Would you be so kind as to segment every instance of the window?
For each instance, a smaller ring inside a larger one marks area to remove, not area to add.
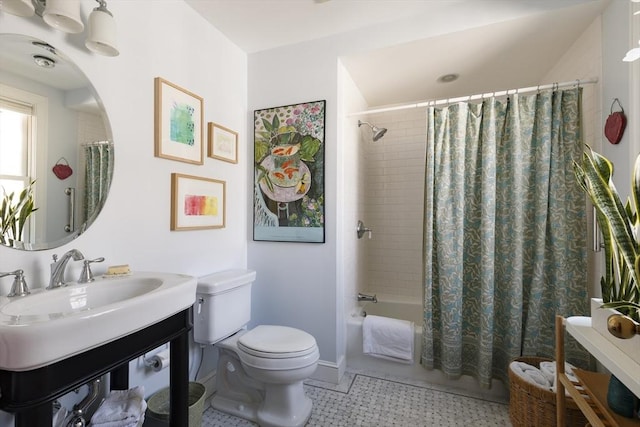
[[[7,193],[15,192],[19,193],[28,185],[31,179],[29,148],[32,143],[31,131],[32,117],[32,107],[5,99],[0,98],[0,184]]]

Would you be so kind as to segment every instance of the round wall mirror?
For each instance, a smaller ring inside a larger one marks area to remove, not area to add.
[[[85,231],[98,216],[107,198],[113,172],[114,151],[111,131],[106,113],[94,88],[84,73],[57,48],[41,40],[18,34],[0,34],[0,245],[25,250],[51,249],[69,242]]]

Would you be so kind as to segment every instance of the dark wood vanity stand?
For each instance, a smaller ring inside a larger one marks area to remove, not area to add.
[[[592,427],[640,427],[640,419],[625,418],[610,410],[607,403],[607,392],[610,375],[606,374],[575,369],[574,373],[580,382],[576,384],[571,382],[564,372],[565,357],[564,352],[564,339],[566,320],[561,316],[556,316],[556,364],[558,371],[558,381],[556,393],[557,426],[565,426],[565,389],[573,399]],[[618,360],[624,360],[625,356],[611,344],[601,337],[597,331],[579,326],[567,331],[607,368],[615,372]],[[594,349],[601,349],[601,351],[594,351]],[[602,357],[604,353],[608,357]],[[578,390],[578,386],[584,390]]]
[[[53,405],[54,400],[105,374],[110,373],[111,390],[124,390],[129,388],[129,362],[134,359],[170,341],[170,411],[170,427],[183,427],[188,425],[188,369],[189,365],[188,336],[192,326],[191,307],[168,318],[134,333],[98,347],[41,368],[21,372],[0,370],[0,409],[15,414],[15,427],[40,427],[52,425]]]

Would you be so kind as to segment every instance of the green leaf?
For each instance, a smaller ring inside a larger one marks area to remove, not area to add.
[[[636,320],[640,320],[640,246],[635,233],[640,230],[640,155],[636,160],[632,177],[632,196],[624,206],[621,201],[612,179],[614,170],[613,165],[609,160],[587,147],[583,155],[582,164],[574,163],[574,170],[577,182],[589,196],[596,209],[596,219],[603,236],[605,256],[605,276],[600,279],[603,303],[620,308],[621,312],[630,315]]]
[[[15,196],[14,192],[7,194],[3,187],[3,193],[2,202],[0,205],[0,242],[4,244],[10,244],[15,241],[19,241],[23,240],[23,234],[25,225],[31,214],[38,209],[34,208],[33,191],[33,186],[36,181],[31,181],[20,193],[17,201],[14,201]]]
[[[262,119],[263,125],[267,131],[268,132],[270,137],[270,134],[274,128],[272,126],[270,122],[263,118]]]
[[[255,163],[258,164],[268,155],[270,151],[270,144],[264,141],[256,141],[254,149],[254,153]]]
[[[260,183],[263,179],[269,190],[273,192],[274,190],[273,184],[270,179],[269,174],[267,169],[262,166],[258,165],[257,167],[260,172],[260,173],[257,180]]]
[[[308,162],[314,162],[314,157],[319,150],[321,146],[320,140],[311,136],[307,135],[303,137],[301,142],[300,155],[301,159]]]

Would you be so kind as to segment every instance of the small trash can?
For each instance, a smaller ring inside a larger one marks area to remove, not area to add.
[[[147,408],[144,425],[146,427],[162,427],[169,426],[170,388],[167,387],[155,393],[147,400]],[[195,382],[190,382],[188,389],[189,394],[188,399],[189,411],[189,427],[201,427],[202,418],[204,407],[204,401],[206,393],[206,388],[203,384]]]

